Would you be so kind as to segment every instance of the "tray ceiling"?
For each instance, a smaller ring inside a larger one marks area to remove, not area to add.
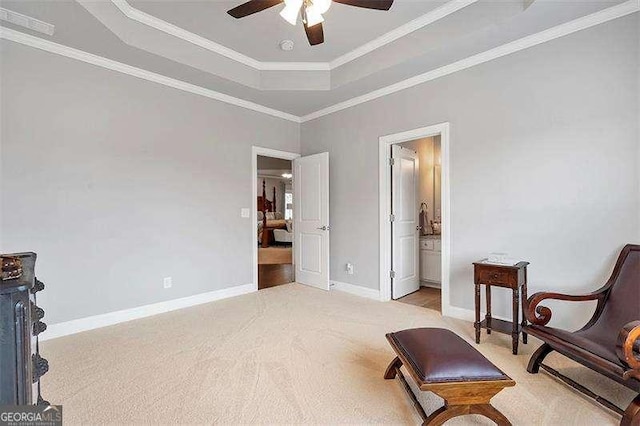
[[[422,0],[397,0],[389,11],[368,10],[334,3],[326,14],[324,23],[325,43],[317,46],[309,46],[300,22],[295,27],[289,24],[278,15],[283,6],[276,6],[256,14],[237,20],[225,12],[245,0],[227,1],[186,1],[176,2],[160,1],[132,0],[128,3],[137,9],[232,49],[259,61],[328,62],[442,5],[446,1]],[[279,49],[279,42],[286,39],[293,40],[295,44],[294,51],[286,52]]]
[[[239,2],[215,1],[146,1],[136,0],[20,1],[4,0],[0,6],[55,25],[55,33],[50,36],[5,22],[1,26],[35,37],[159,75],[217,94],[213,98],[235,97],[238,105],[248,101],[257,105],[284,112],[283,116],[319,116],[316,111],[331,111],[334,105],[349,104],[354,99],[371,99],[440,75],[452,66],[464,70],[465,63],[512,44],[521,45],[523,40],[563,27],[566,34],[640,10],[639,0],[566,1],[554,0],[516,0],[512,1],[456,0],[445,3],[427,1],[397,0],[390,13],[371,11],[334,4],[327,15],[326,42],[322,46],[309,47],[300,28],[290,26],[278,16],[279,7],[237,21],[225,13]],[[277,44],[284,37],[296,41],[294,52],[279,52]],[[126,5],[137,13],[134,19],[117,6]],[[221,54],[216,46],[233,54]]]

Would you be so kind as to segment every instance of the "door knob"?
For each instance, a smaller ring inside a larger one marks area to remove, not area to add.
[[[328,231],[330,230],[330,226],[324,226],[317,228],[319,230]]]

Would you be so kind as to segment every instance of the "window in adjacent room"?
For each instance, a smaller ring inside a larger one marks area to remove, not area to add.
[[[286,220],[290,220],[292,219],[293,211],[293,196],[292,192],[286,192],[285,195],[285,218]]]

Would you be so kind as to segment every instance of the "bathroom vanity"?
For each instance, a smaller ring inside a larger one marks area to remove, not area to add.
[[[422,286],[433,287],[440,288],[441,284],[441,235],[428,235],[420,237],[420,280]]]

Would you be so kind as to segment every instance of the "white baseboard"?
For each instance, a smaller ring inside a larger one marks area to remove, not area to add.
[[[255,285],[250,283],[186,297],[108,313],[78,319],[60,323],[49,325],[46,331],[40,336],[40,340],[42,341],[108,326],[167,312],[237,296],[253,292],[256,290]]]
[[[442,315],[471,322],[475,322],[475,311],[470,309],[463,308],[454,306],[449,306],[443,311]],[[510,322],[512,321],[512,318],[508,318],[492,314],[492,318],[494,318]],[[481,313],[481,320],[484,319],[485,312],[483,310]]]
[[[445,316],[472,322],[475,320],[475,311],[464,308],[449,305],[449,306],[443,309],[442,315]]]
[[[423,287],[432,288],[441,290],[442,287],[440,283],[425,281],[420,281],[420,286]]]
[[[376,300],[380,301],[380,294],[379,290],[366,288],[361,286],[351,284],[337,281],[330,281],[331,285],[331,290],[336,290],[367,298]]]
[[[330,280],[332,291],[336,290],[371,299],[380,300],[380,292],[375,289],[371,289],[360,286],[342,282]],[[471,322],[475,322],[475,311],[470,309],[449,305],[447,307],[443,306],[442,316],[449,317]],[[504,318],[500,316],[493,315],[494,318],[510,321],[512,320],[509,318]],[[482,318],[484,320],[484,312],[481,312]]]

